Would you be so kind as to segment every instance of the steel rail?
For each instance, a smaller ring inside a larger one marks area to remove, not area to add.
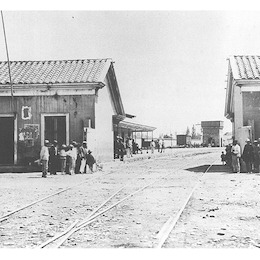
[[[116,206],[126,200],[130,197],[134,196],[137,193],[143,190],[149,186],[151,185],[147,185],[128,195],[119,201],[117,202],[105,209],[95,215],[94,215],[87,219],[81,222],[81,224],[73,229],[65,236],[63,238],[58,244],[54,246],[54,248],[58,248],[59,247],[73,234],[79,230],[85,227],[95,221],[97,217],[103,214]]]
[[[63,236],[73,229],[74,228],[76,224],[78,224],[78,226],[85,223],[85,221],[80,223],[78,223],[80,221],[78,220],[75,225],[70,226],[68,229],[52,238],[38,246],[37,248],[42,248],[54,241]],[[109,201],[121,191],[121,190],[126,186],[122,187],[108,198],[108,199],[97,207],[87,218],[90,218],[92,216],[101,208]]]
[[[198,186],[201,182],[204,176],[218,159],[211,164],[211,166],[210,164],[206,170],[199,179],[194,187],[185,201],[183,205],[176,215],[174,217],[170,217],[159,232],[157,236],[157,237],[159,241],[156,247],[157,248],[162,248],[163,244],[165,243],[171,232],[175,226],[191,198],[194,192],[197,188]]]
[[[76,187],[88,182],[89,180],[82,182],[73,186],[67,188],[59,191],[55,193],[49,195],[45,197],[38,200],[32,202],[17,209],[10,212],[6,214],[1,216],[0,218],[0,222],[2,222],[8,220],[10,216],[22,210],[32,206],[45,200],[49,198],[59,194]],[[92,179],[90,180],[96,179],[102,176],[98,176]],[[106,173],[108,174],[101,175],[104,176],[108,175],[111,173]]]
[[[81,182],[77,184],[64,189],[57,192],[49,195],[45,197],[30,203],[21,207],[6,214],[2,216],[1,215],[0,222],[7,220],[11,215],[12,215],[22,210],[34,205],[47,199],[54,196],[69,190],[76,187],[84,184],[88,182],[90,180],[86,180],[88,181]],[[108,174],[101,175],[104,176],[109,174],[111,173],[106,173]],[[93,179],[95,179],[102,176],[97,176],[97,177]],[[92,178],[91,180],[93,180]]]
[[[162,175],[158,177],[152,182],[144,186],[132,193],[122,198],[122,199],[108,207],[104,209],[100,212],[94,215],[94,213],[98,211],[100,209],[117,194],[125,187],[128,185],[126,185],[121,188],[116,192],[108,199],[99,206],[98,206],[96,210],[90,214],[87,218],[83,219],[80,224],[79,224],[75,227],[67,231],[67,233],[64,232],[59,235],[55,236],[55,239],[53,238],[43,243],[44,245],[45,246],[53,242],[59,238],[62,238],[59,243],[58,243],[53,247],[57,248],[61,246],[70,236],[82,228],[83,228],[92,223],[96,220],[96,218],[108,211],[129,198],[142,191],[155,183],[159,181],[159,182],[163,180],[162,178],[164,178],[172,174],[173,173],[170,173],[166,175]],[[175,172],[175,173],[182,169],[188,165],[192,163],[187,162],[173,172]],[[44,247],[39,246],[42,248]]]
[[[36,248],[42,248],[44,247],[53,241],[54,241],[60,237],[61,236],[66,234],[76,226],[76,225],[79,221],[78,219],[75,221],[64,231],[62,233],[55,236],[49,240],[43,243],[39,246]]]

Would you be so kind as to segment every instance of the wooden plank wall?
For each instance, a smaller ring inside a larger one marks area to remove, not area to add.
[[[84,122],[88,122],[88,119],[91,119],[93,129],[95,126],[95,95],[84,95],[82,96],[76,95],[74,96],[36,96],[18,97],[14,97],[14,106],[17,113],[17,121],[18,129],[24,127],[24,124],[40,124],[41,116],[42,113],[69,113],[70,123],[69,129],[70,135],[69,139],[74,140],[78,142],[82,142],[83,136],[83,126]],[[36,159],[40,150],[40,138],[41,134],[39,128],[39,138],[35,142],[34,148],[26,152],[21,148],[22,144],[18,140],[18,164],[23,161],[24,156],[34,156]],[[11,98],[9,97],[0,97],[0,114],[8,114],[12,113]],[[23,106],[27,106],[31,107],[32,117],[28,120],[23,120],[21,115]]]

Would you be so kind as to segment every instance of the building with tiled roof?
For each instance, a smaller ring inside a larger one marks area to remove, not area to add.
[[[228,59],[228,71],[225,106],[225,117],[231,120],[233,128],[232,134],[234,138],[238,140],[243,148],[246,138],[255,139],[260,138],[260,119],[259,115],[260,107],[260,56],[250,55],[236,55],[238,56],[233,56]]]
[[[57,140],[59,145],[68,144],[73,140],[79,143],[86,139],[88,143],[88,147],[99,161],[113,159],[114,151],[114,139],[120,129],[123,134],[135,131],[131,124],[125,128],[119,124],[123,119],[135,117],[125,113],[116,77],[112,59],[84,59],[82,60],[61,60],[39,61],[10,61],[10,68],[7,62],[0,60],[0,144],[6,149],[0,149],[0,165],[26,165],[39,158],[40,149],[46,138],[51,142]],[[146,126],[143,131],[147,130]]]
[[[98,83],[96,82],[104,83],[104,74],[108,69],[112,61],[111,59],[87,59],[83,60],[62,60],[54,61],[56,60],[46,61],[14,61],[10,62],[10,66],[13,84],[58,84],[71,83],[82,84],[89,83]],[[10,84],[8,62],[0,62],[0,85]]]

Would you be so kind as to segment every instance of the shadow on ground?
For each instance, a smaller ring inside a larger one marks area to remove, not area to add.
[[[230,168],[228,166],[224,165],[214,165],[212,166],[211,166],[207,172],[225,172],[230,173],[232,172]],[[186,169],[184,170],[195,172],[205,172],[207,170],[210,165],[202,165],[200,166]]]

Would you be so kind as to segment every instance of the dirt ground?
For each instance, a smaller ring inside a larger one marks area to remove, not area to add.
[[[35,248],[52,237],[68,228],[76,220],[81,220],[85,218],[100,204],[120,188],[124,187],[120,194],[116,196],[109,205],[149,183],[153,183],[152,185],[98,217],[95,222],[73,234],[62,246],[62,248],[151,248],[156,247],[158,240],[157,236],[163,226],[169,218],[178,212],[195,185],[199,182],[199,185],[163,247],[170,248],[240,248],[257,247],[260,242],[260,236],[257,231],[260,227],[259,194],[259,174],[232,174],[227,167],[220,165],[221,148],[208,148],[167,150],[165,154],[144,154],[128,159],[123,163],[118,161],[103,165],[103,170],[90,174],[49,176],[45,179],[41,177],[41,173],[5,174],[0,174],[1,189],[0,196],[1,204],[0,217],[18,208],[68,187],[75,186],[69,190],[49,198],[26,209],[16,213],[6,220],[0,223],[0,248]],[[203,176],[206,167],[214,162],[214,166]]]

